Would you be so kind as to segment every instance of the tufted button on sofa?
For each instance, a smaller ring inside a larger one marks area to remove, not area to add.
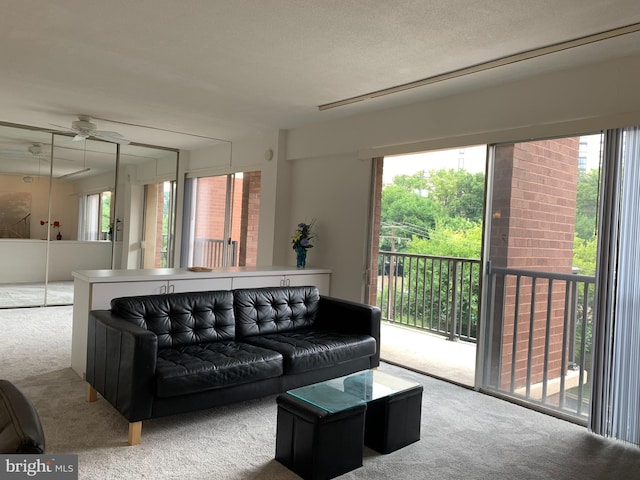
[[[142,420],[201,409],[277,393],[301,386],[375,367],[379,365],[380,310],[376,307],[320,295],[316,287],[277,287],[125,297],[112,300],[110,310],[90,311],[87,355],[87,400],[94,401],[99,393],[129,421],[129,444],[140,442]]]

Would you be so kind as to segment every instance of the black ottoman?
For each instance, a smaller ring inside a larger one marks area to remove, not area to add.
[[[43,454],[45,449],[45,438],[38,414],[32,404],[22,392],[10,382],[6,380],[0,380],[0,454]]]
[[[365,445],[380,453],[389,453],[420,440],[421,411],[423,387],[417,386],[409,390],[376,400],[367,403],[365,434]]]
[[[362,466],[365,414],[367,407],[365,403],[337,412],[331,413],[286,393],[277,398],[278,410],[277,417],[276,460],[306,480],[321,480],[334,478]]]
[[[373,378],[360,375],[353,375],[345,377],[344,384],[344,391],[360,398],[376,398],[367,402],[364,443],[367,447],[384,454],[392,452],[417,441],[420,439],[421,412],[423,388],[420,384],[409,382],[402,386],[396,384],[395,389],[404,388],[405,389],[380,396],[373,395]],[[378,380],[384,385],[385,379]],[[384,375],[376,372],[378,376]]]

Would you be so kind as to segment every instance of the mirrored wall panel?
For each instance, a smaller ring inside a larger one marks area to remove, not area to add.
[[[45,291],[48,226],[46,222],[48,218],[52,145],[52,135],[44,132],[0,126],[0,266],[0,307],[42,305],[45,301]]]
[[[135,145],[120,146],[117,193],[115,201],[114,254],[113,268],[120,269],[157,268],[173,267],[173,240],[175,232],[175,197],[178,160],[178,153],[174,150]]]
[[[73,271],[118,268],[165,267],[173,265],[173,249],[175,194],[178,154],[175,150],[135,145],[123,145],[13,125],[0,124],[0,266],[0,308],[72,304],[73,300]]]

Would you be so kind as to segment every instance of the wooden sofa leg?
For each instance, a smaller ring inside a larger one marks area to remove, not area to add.
[[[129,423],[128,440],[129,445],[135,445],[139,444],[141,439],[142,421],[134,422]]]
[[[96,390],[89,384],[87,384],[86,393],[86,401],[89,402],[95,402],[97,399],[97,390]]]

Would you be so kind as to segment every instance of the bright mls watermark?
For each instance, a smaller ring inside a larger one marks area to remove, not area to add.
[[[0,455],[0,480],[37,479],[62,480],[78,480],[78,456],[70,454],[52,455],[39,455],[31,454],[19,455],[15,454],[13,455]]]

